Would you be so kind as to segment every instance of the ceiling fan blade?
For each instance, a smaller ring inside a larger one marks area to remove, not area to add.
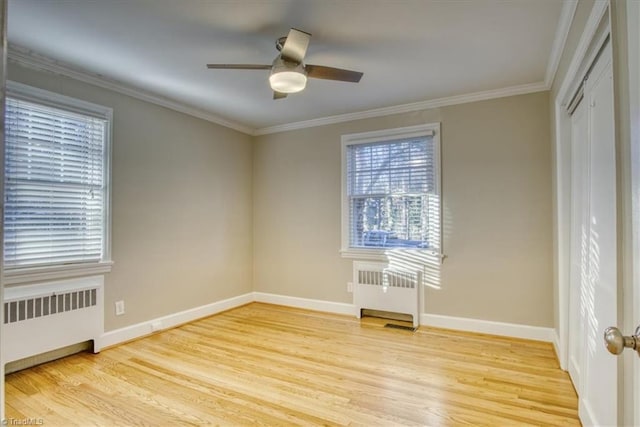
[[[354,71],[330,67],[307,64],[305,67],[308,77],[322,79],[333,80],[358,83],[363,75],[363,73]]]
[[[272,67],[272,65],[248,64],[207,64],[207,69],[235,69],[258,70],[270,70]]]
[[[302,62],[306,53],[311,36],[311,34],[292,28],[291,28],[281,51],[281,56],[285,59],[298,63]]]
[[[286,98],[287,96],[287,94],[285,93],[274,91],[273,94],[273,98],[274,100]]]

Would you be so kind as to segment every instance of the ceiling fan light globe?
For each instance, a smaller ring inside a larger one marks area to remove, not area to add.
[[[272,73],[269,78],[271,88],[276,92],[285,93],[295,93],[301,91],[305,88],[307,80],[307,76],[304,74],[297,71],[281,71]]]

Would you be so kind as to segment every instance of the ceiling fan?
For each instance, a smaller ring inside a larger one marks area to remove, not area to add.
[[[249,64],[207,64],[207,68],[214,69],[272,70],[269,79],[270,85],[274,92],[273,99],[284,99],[288,94],[299,92],[305,88],[308,77],[322,79],[358,83],[364,73],[348,70],[323,66],[307,64],[303,62],[311,36],[310,34],[292,27],[287,36],[276,39],[276,47],[280,52],[271,65]]]

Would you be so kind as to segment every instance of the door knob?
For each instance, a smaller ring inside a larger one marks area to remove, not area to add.
[[[607,350],[614,355],[618,355],[622,353],[625,348],[631,348],[637,351],[640,357],[640,325],[636,330],[634,336],[624,336],[617,327],[608,327],[604,332],[604,339]]]

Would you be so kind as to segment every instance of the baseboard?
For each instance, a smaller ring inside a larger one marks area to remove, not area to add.
[[[96,345],[96,349],[102,349],[139,338],[160,330],[167,329],[253,302],[259,302],[332,313],[356,316],[354,304],[296,297],[260,292],[252,292],[140,323],[104,333]],[[421,325],[497,335],[542,341],[552,342],[558,353],[559,342],[557,334],[552,328],[548,328],[457,317],[423,313],[420,320]]]
[[[420,321],[421,325],[438,327],[512,337],[549,342],[553,342],[553,329],[533,326],[498,322],[422,313]],[[351,304],[304,298],[259,292],[254,292],[254,301],[325,312],[355,316],[355,307]]]
[[[154,319],[104,333],[101,338],[96,349],[102,349],[126,342],[138,338],[148,335],[154,332],[170,328],[219,313],[224,311],[250,303],[254,301],[253,293],[250,292],[245,294],[187,310]]]
[[[41,364],[46,363],[72,355],[80,352],[93,350],[93,346],[91,341],[86,341],[84,342],[68,346],[18,360],[13,361],[5,364],[5,374],[9,374],[33,367]]]
[[[311,299],[259,292],[253,292],[253,301],[305,309],[340,314],[351,315],[355,316],[355,308],[353,304],[334,302],[322,300]]]
[[[472,332],[526,339],[548,342],[553,342],[553,329],[549,328],[491,321],[432,314],[423,313],[421,316],[421,325]]]
[[[552,342],[557,360],[562,370],[567,371],[566,366],[563,366],[560,349],[560,340],[559,336],[558,331],[557,329],[553,329],[552,332]]]

